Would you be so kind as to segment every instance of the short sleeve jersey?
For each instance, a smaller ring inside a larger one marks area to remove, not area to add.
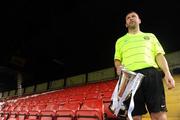
[[[158,66],[155,59],[156,55],[160,53],[162,54],[166,54],[165,53],[161,45],[156,37],[153,33],[148,33],[140,32],[136,34],[130,34],[128,33],[123,36],[116,41],[115,50],[114,59],[120,60],[122,65],[124,65],[126,69],[130,70],[132,71],[149,67],[153,67],[158,68]]]

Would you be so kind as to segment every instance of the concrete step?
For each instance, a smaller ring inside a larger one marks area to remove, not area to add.
[[[176,95],[166,95],[166,100],[167,104],[175,104],[180,103],[180,96]],[[180,94],[179,93],[179,95],[180,95]]]
[[[167,104],[168,112],[167,113],[168,117],[178,117],[179,119],[180,120],[180,103],[178,102],[179,103],[175,103]]]
[[[180,120],[180,118],[178,117],[168,117],[168,120]],[[142,120],[151,120],[151,118],[149,117],[147,118],[142,118]]]

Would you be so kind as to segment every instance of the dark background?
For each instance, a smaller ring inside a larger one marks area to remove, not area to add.
[[[19,71],[23,74],[24,79],[23,84],[25,86],[66,77],[83,73],[85,73],[113,66],[114,45],[117,39],[126,33],[124,17],[127,11],[134,10],[138,12],[142,21],[141,30],[145,32],[152,32],[156,35],[167,54],[175,51],[180,50],[180,47],[178,43],[179,37],[179,27],[180,22],[179,15],[180,8],[176,1],[168,1],[163,0],[159,1],[145,0],[118,0],[114,1],[96,0],[70,0],[45,1],[17,0],[13,1],[6,1],[1,20],[2,28],[2,34],[0,42],[0,86],[1,90],[16,87],[16,72]]]

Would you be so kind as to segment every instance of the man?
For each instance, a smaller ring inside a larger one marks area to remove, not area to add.
[[[120,75],[122,66],[131,71],[137,72],[141,73],[145,75],[144,79],[142,81],[141,85],[137,91],[134,98],[135,106],[135,107],[132,113],[133,117],[134,120],[141,120],[143,114],[147,113],[146,107],[147,108],[150,114],[152,120],[167,120],[166,110],[166,105],[164,89],[161,71],[164,73],[164,78],[168,89],[171,89],[175,87],[175,83],[169,69],[168,64],[164,56],[165,53],[163,49],[155,35],[152,33],[145,33],[140,31],[140,26],[141,20],[136,12],[132,11],[127,14],[125,20],[126,21],[125,25],[128,31],[128,33],[123,36],[116,41],[114,58],[114,62],[117,74]]]

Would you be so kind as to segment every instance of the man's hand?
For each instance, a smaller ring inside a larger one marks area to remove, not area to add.
[[[170,89],[175,88],[175,82],[171,74],[169,72],[167,75],[166,73],[164,78],[166,82],[166,84],[169,90]]]
[[[119,75],[120,77],[123,66],[118,66],[117,65],[116,70],[117,75]]]

